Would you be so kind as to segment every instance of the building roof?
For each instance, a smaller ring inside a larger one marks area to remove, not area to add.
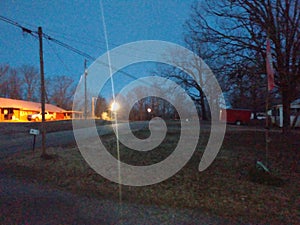
[[[294,104],[300,104],[300,98],[295,100],[291,103]]]
[[[6,98],[0,98],[0,108],[12,108],[24,110],[37,111],[41,111],[41,103],[33,102],[22,100],[18,100]],[[59,107],[49,104],[45,104],[45,110],[51,112],[64,112],[67,111]]]

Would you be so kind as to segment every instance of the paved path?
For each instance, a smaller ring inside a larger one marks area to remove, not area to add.
[[[67,192],[51,188],[48,186],[34,183],[24,180],[20,180],[6,176],[3,172],[0,172],[0,224],[92,224],[143,224],[147,225],[164,224],[224,224],[224,221],[220,222],[220,220],[206,215],[197,210],[177,210],[169,208],[162,208],[155,206],[148,206],[124,203],[120,205],[119,203],[107,200],[91,199],[87,197],[78,196]]]
[[[22,151],[32,150],[33,142],[33,136],[26,132],[23,137],[19,135],[15,137],[14,135],[4,135],[0,137],[0,159],[4,158],[11,154]],[[74,136],[73,130],[65,130],[67,131],[62,131],[47,133],[46,140],[46,148],[53,147],[63,147],[71,145],[75,145],[76,143]],[[98,126],[97,129],[99,135],[103,135],[108,134],[113,132],[112,125],[105,125],[101,126]],[[135,122],[131,124],[133,130],[137,130],[141,129],[146,126],[146,122]],[[41,135],[36,136],[36,143],[35,147],[40,149],[41,145]],[[81,130],[82,134],[89,134],[89,128],[83,128],[79,130]],[[122,124],[119,124],[119,127],[122,128]]]

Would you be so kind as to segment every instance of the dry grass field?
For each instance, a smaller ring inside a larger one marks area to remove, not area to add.
[[[156,205],[177,208],[187,208],[201,211],[209,215],[216,215],[228,223],[255,224],[296,224],[300,221],[299,212],[300,199],[299,194],[300,187],[299,170],[299,152],[300,146],[299,133],[293,133],[289,136],[284,136],[279,132],[272,132],[270,136],[272,140],[269,144],[268,161],[268,166],[271,172],[270,174],[256,168],[256,159],[265,159],[265,143],[264,132],[259,130],[237,131],[227,131],[222,148],[213,164],[206,171],[199,173],[198,167],[209,133],[205,131],[201,133],[200,140],[195,153],[185,167],[172,177],[158,184],[142,187],[122,186],[122,200],[147,205]],[[19,153],[12,156],[1,163],[4,171],[11,176],[25,178],[34,182],[51,184],[56,188],[67,190],[82,195],[87,195],[95,198],[119,200],[119,185],[109,181],[97,174],[87,165],[76,146],[70,146],[66,148],[49,148],[47,152],[56,156],[51,160],[41,160],[39,151]],[[162,144],[156,149],[147,153],[137,153],[120,144],[121,161],[137,165],[147,165],[160,161],[169,155],[176,145],[180,134],[178,130],[171,128]],[[116,139],[114,135],[107,135],[100,138],[112,155],[116,156]],[[140,138],[146,138],[149,134],[146,129],[135,133]]]

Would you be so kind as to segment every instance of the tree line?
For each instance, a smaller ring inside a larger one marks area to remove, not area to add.
[[[37,68],[33,66],[28,65],[24,65],[16,68],[12,67],[7,64],[2,64],[4,65],[0,65],[0,97],[37,102],[41,101],[40,100],[40,74]],[[62,75],[54,75],[56,76],[46,77],[45,81],[46,91],[46,102],[60,107],[68,110],[72,108],[73,97],[75,90],[75,85],[74,81],[70,76]]]
[[[166,99],[158,97],[155,97],[155,93],[153,92],[154,86],[148,85],[150,86],[134,87],[130,92],[117,94],[115,100],[113,99],[108,100],[102,96],[94,97],[94,101],[90,101],[93,97],[89,96],[87,105],[88,105],[88,114],[89,117],[93,115],[97,118],[108,120],[113,119],[115,112],[119,120],[142,121],[151,119],[154,117],[159,117],[165,119],[179,119],[178,113],[175,107]],[[83,102],[79,102],[81,103],[76,103],[76,107],[81,111],[84,111],[84,106]],[[114,101],[118,104],[118,108],[114,113],[111,106]],[[178,99],[176,100],[184,105],[185,98]],[[172,96],[172,90],[166,88],[166,92]],[[145,92],[147,93],[151,93],[154,95],[149,94],[147,97],[143,97]],[[89,107],[89,106],[94,104],[94,107]],[[133,102],[135,104],[129,104]],[[94,112],[90,111],[94,109]]]
[[[206,62],[213,71],[227,96],[228,103],[234,107],[241,108],[249,108],[255,111],[264,111],[266,95],[270,95],[271,104],[279,103],[283,104],[284,118],[284,130],[288,130],[290,126],[290,103],[295,99],[300,97],[300,0],[202,0],[194,3],[191,7],[191,14],[184,26],[184,41],[187,47]],[[206,97],[203,93],[203,89],[208,88],[200,63],[191,60],[187,61],[175,52],[173,60],[179,65],[188,66],[192,64],[198,71],[193,78],[176,69],[158,70],[158,73],[171,78],[189,90],[194,89],[192,93],[196,103],[200,105],[202,117],[207,119]],[[268,93],[267,88],[266,57],[266,39],[270,39],[276,87],[272,92]],[[198,78],[198,83],[194,82],[194,78]]]
[[[149,120],[154,117],[158,117],[169,120],[179,119],[177,110],[170,102],[172,95],[172,90],[174,93],[174,90],[167,89],[163,90],[168,94],[163,94],[164,96],[168,96],[169,99],[166,98],[156,97],[155,87],[150,85],[148,86],[142,86],[133,88],[132,90],[124,95],[118,94],[116,100],[120,106],[118,113],[118,118],[122,120],[123,119],[127,120],[128,119],[132,121],[138,121]],[[176,99],[184,105],[185,98],[180,99]],[[127,118],[125,112],[129,112],[129,118]],[[143,97],[145,93],[149,93],[147,97]],[[135,103],[133,105],[129,104],[133,102]]]

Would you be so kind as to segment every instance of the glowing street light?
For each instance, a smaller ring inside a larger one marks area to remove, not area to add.
[[[148,116],[147,115],[148,119],[151,119],[153,116],[152,112],[151,114],[152,110],[150,107],[147,108]]]
[[[111,105],[111,111],[113,112],[117,112],[119,110],[120,106],[117,102],[114,101]]]

